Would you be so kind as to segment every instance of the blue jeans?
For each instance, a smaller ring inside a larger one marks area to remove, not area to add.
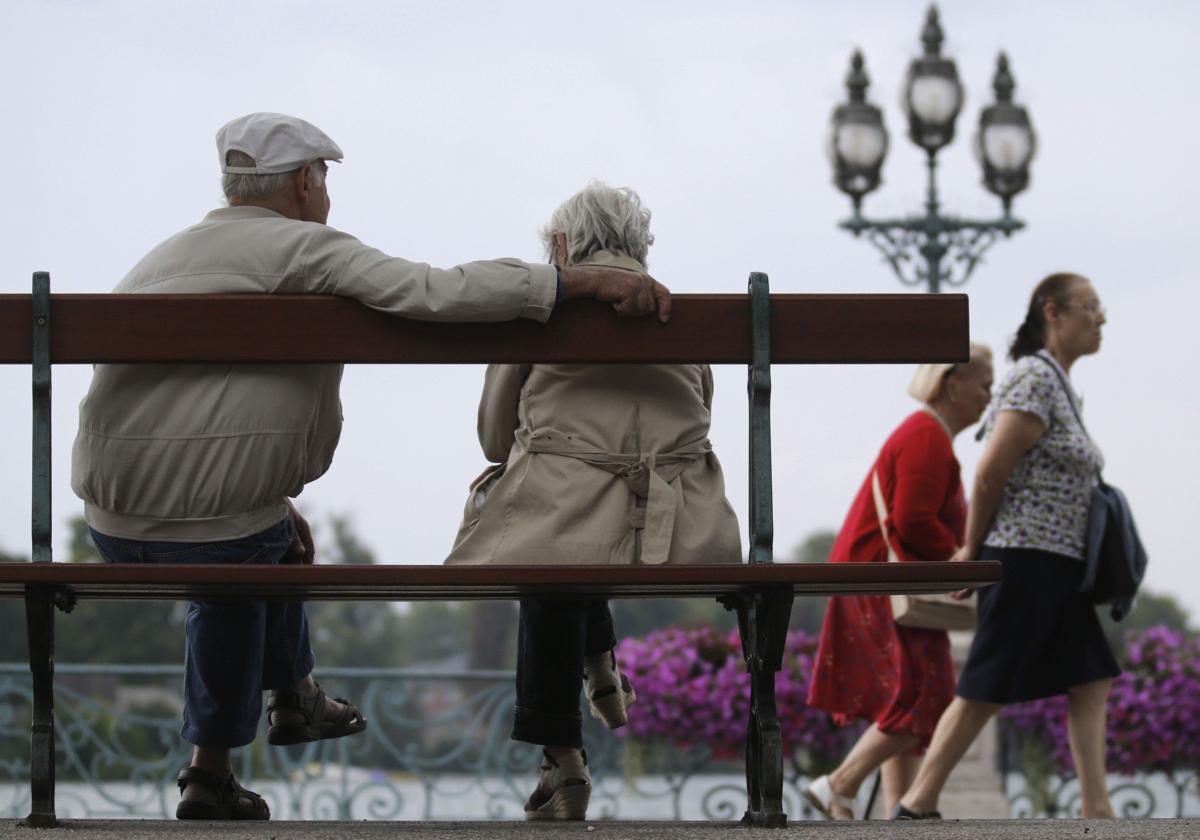
[[[549,599],[523,599],[520,603],[516,684],[517,703],[514,713],[513,739],[534,744],[571,747],[582,747],[582,718],[580,712],[580,693],[583,682],[584,659],[613,649],[616,645],[613,623],[607,600],[582,601]]]
[[[262,709],[262,691],[293,686],[312,672],[314,664],[303,601],[200,601],[190,603],[186,623],[183,738],[194,745],[205,747],[239,747],[254,741]],[[257,534],[229,541],[205,543],[144,542],[111,537],[92,530],[93,540],[105,560],[118,563],[279,564],[295,534],[290,518]]]

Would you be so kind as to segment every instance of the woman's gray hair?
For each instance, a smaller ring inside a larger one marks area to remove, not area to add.
[[[234,174],[226,173],[222,175],[222,188],[227,200],[236,197],[246,199],[267,198],[287,185],[295,170],[289,172],[262,175],[252,174]],[[246,167],[255,166],[255,160],[250,156],[240,151],[230,150],[227,154],[226,164],[231,166]],[[320,167],[313,166],[311,170],[318,184],[325,174]]]
[[[649,229],[651,212],[643,207],[637,193],[627,188],[613,188],[599,181],[593,181],[581,191],[567,200],[554,211],[549,222],[541,231],[548,259],[554,259],[554,234],[559,231],[565,236],[568,262],[575,265],[600,250],[628,256],[646,265],[649,246],[655,241]]]

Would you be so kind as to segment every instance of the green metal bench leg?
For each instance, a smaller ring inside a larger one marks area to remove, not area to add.
[[[55,751],[53,673],[55,605],[53,591],[42,587],[30,587],[25,595],[28,644],[33,694],[33,711],[31,745],[31,811],[25,822],[31,827],[40,828],[57,826],[55,807]]]
[[[744,655],[751,680],[751,699],[746,750],[746,764],[748,807],[742,821],[745,825],[772,828],[787,826],[782,800],[784,759],[782,736],[776,706],[775,675],[781,668],[793,597],[791,589],[770,589],[739,599],[737,610]]]
[[[756,272],[751,274],[748,285],[751,301],[752,329],[752,362],[748,369],[750,492],[749,496],[749,563],[773,563],[773,500],[770,410],[771,400],[770,337],[770,305],[768,275]]]
[[[55,599],[53,590],[45,587],[28,587],[25,596],[28,645],[34,703],[31,740],[31,811],[26,821],[28,825],[39,828],[57,826],[55,810],[55,748],[53,704],[53,675]],[[48,563],[52,561],[51,538],[51,373],[49,347],[50,313],[49,275],[45,272],[35,272],[32,284],[32,513],[32,563]]]

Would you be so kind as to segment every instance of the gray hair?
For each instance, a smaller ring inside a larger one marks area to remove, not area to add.
[[[567,200],[554,211],[549,222],[541,231],[547,257],[554,259],[554,233],[559,232],[565,235],[568,261],[574,265],[601,250],[631,257],[645,266],[649,247],[655,240],[649,229],[651,212],[643,207],[637,193],[627,188],[612,188],[599,181],[593,181],[581,191]]]
[[[240,198],[244,199],[267,198],[287,185],[295,171],[263,175],[253,174],[239,174],[223,173],[222,178],[222,189],[227,199]],[[230,150],[226,157],[227,166],[250,167],[255,166],[255,159],[241,151]],[[321,168],[313,166],[312,171],[318,185],[324,177],[324,173]]]

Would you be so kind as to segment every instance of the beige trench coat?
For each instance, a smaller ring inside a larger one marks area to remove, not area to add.
[[[737,519],[726,497],[722,470],[708,440],[713,383],[708,365],[538,365],[489,365],[479,410],[478,431],[485,457],[495,463],[473,482],[448,564],[704,564],[741,562],[742,552]],[[635,260],[601,251],[587,262],[643,271]]]

